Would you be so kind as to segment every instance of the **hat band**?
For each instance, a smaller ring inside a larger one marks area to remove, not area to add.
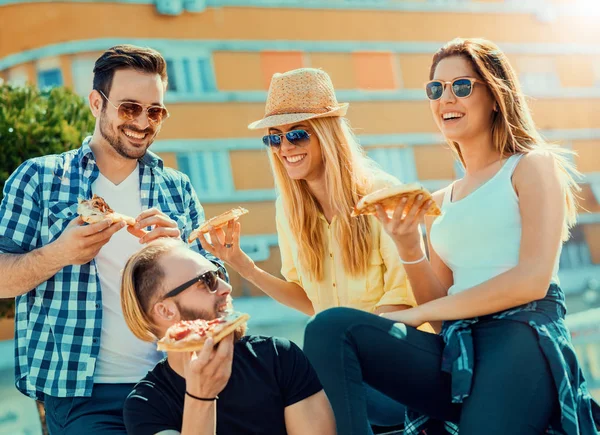
[[[287,108],[274,110],[266,114],[265,117],[273,116],[276,115],[289,114],[312,113],[318,114],[321,113],[326,113],[333,110],[339,108],[335,106],[328,106],[323,108],[314,108],[316,107],[308,108]]]

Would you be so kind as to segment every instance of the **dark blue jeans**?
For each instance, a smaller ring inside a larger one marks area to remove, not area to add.
[[[123,419],[123,409],[125,400],[135,384],[94,384],[91,397],[75,397],[61,398],[46,395],[44,399],[46,414],[46,422],[50,435],[100,435],[104,434],[111,435],[127,435]]]
[[[372,314],[347,308],[334,308],[320,313],[309,322],[305,334],[304,350],[315,368],[332,405],[336,417],[338,434],[347,435],[372,435],[368,420],[364,383],[408,407],[438,420],[451,421],[459,424],[461,435],[523,435],[544,434],[553,412],[558,409],[557,394],[548,366],[539,347],[535,333],[525,324],[503,320],[480,321],[473,329],[475,364],[472,391],[462,404],[451,403],[451,376],[440,369],[444,342],[440,336],[423,332]]]

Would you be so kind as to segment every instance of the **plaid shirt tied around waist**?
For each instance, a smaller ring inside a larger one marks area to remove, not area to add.
[[[596,425],[600,425],[600,409],[589,393],[572,345],[569,332],[564,323],[566,308],[563,291],[555,284],[551,284],[545,298],[518,307],[485,317],[525,323],[533,329],[538,337],[540,348],[548,363],[559,397],[560,415],[553,419],[546,433],[556,435],[599,435]],[[470,393],[474,369],[474,352],[471,328],[478,322],[479,318],[444,322],[441,334],[445,342],[442,360],[442,370],[451,374],[452,403],[461,403]],[[407,413],[405,435],[425,435],[430,428],[442,426],[449,435],[459,435],[458,426],[451,422],[439,422],[417,412],[408,410]]]
[[[102,295],[95,260],[87,264],[67,266],[36,288],[16,298],[15,339],[15,385],[22,393],[42,401],[45,394],[60,397],[91,396],[95,365],[100,346],[102,315]],[[57,239],[72,219],[77,216],[78,198],[90,198],[92,194],[92,183],[98,178],[99,170],[89,144],[91,136],[83,141],[82,147],[59,155],[50,155],[27,160],[9,177],[4,187],[4,197],[0,207],[0,253],[23,254],[46,245]],[[164,167],[161,159],[151,151],[139,160],[140,194],[143,209],[155,207],[177,222],[183,240],[187,241],[190,232],[204,220],[204,212],[187,176],[175,170]],[[222,268],[222,263],[203,249],[197,239],[191,247]]]

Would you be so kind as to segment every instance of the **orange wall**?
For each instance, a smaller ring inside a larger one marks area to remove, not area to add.
[[[229,210],[234,207],[240,206],[248,209],[250,213],[239,220],[242,228],[242,234],[272,234],[276,233],[275,215],[275,204],[272,200],[267,202],[252,202],[230,203],[207,203],[203,204],[205,215],[207,219]],[[203,202],[201,196],[199,201]]]
[[[215,40],[230,39],[271,40],[275,37],[281,40],[415,41],[446,41],[455,37],[458,29],[468,29],[468,35],[482,35],[491,40],[507,42],[575,42],[600,40],[600,29],[594,16],[558,17],[550,23],[542,23],[532,14],[425,13],[421,12],[391,11],[284,9],[228,7],[209,8],[203,13],[186,13],[176,17],[168,17],[157,13],[154,5],[83,3],[52,3],[17,4],[1,7],[2,25],[0,29],[0,41],[10,41],[0,47],[0,57],[27,49],[66,41],[96,38],[132,37],[189,39],[192,34],[194,38]],[[81,17],[91,17],[103,26],[90,26],[88,20]]]
[[[262,189],[270,189],[274,188],[274,181],[272,175],[269,159],[267,154],[269,151],[265,149],[260,151],[248,150],[239,150],[230,152],[230,159],[235,190]]]
[[[214,70],[217,82],[217,88],[222,91],[237,90],[258,90],[263,89],[264,85],[263,75],[261,69],[261,58],[260,53],[234,52],[213,52],[213,58]]]

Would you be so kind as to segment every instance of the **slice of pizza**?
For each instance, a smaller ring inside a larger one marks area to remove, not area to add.
[[[431,193],[418,183],[409,183],[405,184],[396,185],[384,188],[371,193],[363,197],[356,205],[351,216],[367,215],[376,214],[376,205],[380,204],[388,215],[392,215],[402,198],[408,198],[407,204],[412,202],[419,194],[423,195],[425,200],[432,199]],[[441,210],[433,200],[426,213],[428,215],[441,215]]]
[[[123,221],[131,226],[135,225],[136,221],[134,218],[114,212],[108,205],[104,199],[98,195],[94,194],[92,198],[88,200],[85,200],[81,198],[78,199],[77,213],[82,217],[83,221],[91,224],[96,223],[108,218],[112,219],[112,222],[115,223]]]
[[[236,207],[212,218],[208,220],[203,222],[200,226],[192,231],[187,241],[191,243],[191,242],[202,235],[209,232],[209,227],[220,228],[225,226],[232,220],[237,220],[241,216],[248,213],[248,210],[242,207]]]
[[[201,350],[206,340],[212,336],[214,345],[233,332],[251,317],[247,314],[236,312],[230,312],[221,317],[209,321],[200,319],[189,321],[181,321],[169,327],[162,339],[157,342],[157,349],[163,351],[185,352]]]

